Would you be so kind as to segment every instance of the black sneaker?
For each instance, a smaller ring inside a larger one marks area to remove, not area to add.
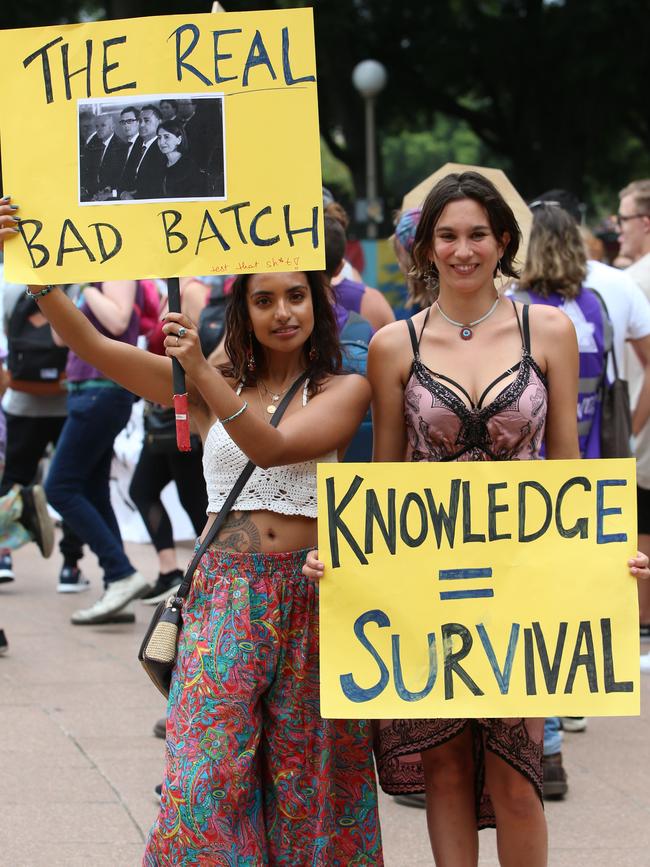
[[[0,556],[0,584],[15,581],[15,576],[13,571],[13,567],[11,554],[7,553]]]
[[[31,535],[38,546],[43,557],[47,558],[51,555],[54,544],[54,524],[48,513],[46,496],[43,488],[39,484],[21,488],[22,510],[20,521]]]
[[[0,628],[0,655],[5,654],[8,650],[8,642],[4,630]]]
[[[183,573],[178,569],[171,572],[163,574],[159,573],[157,580],[153,587],[139,598],[146,604],[153,605],[165,599],[177,591],[183,579]]]
[[[62,593],[78,593],[89,589],[90,585],[90,581],[84,577],[80,569],[76,566],[63,566],[60,573],[57,592]]]

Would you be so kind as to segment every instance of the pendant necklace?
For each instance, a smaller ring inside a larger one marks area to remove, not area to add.
[[[279,392],[275,393],[268,389],[263,380],[259,379],[258,382],[262,384],[265,394],[269,396],[272,402],[265,407],[266,411],[269,415],[273,415],[277,409],[277,405],[280,399],[288,390],[290,386]],[[258,394],[259,392],[259,385],[258,387]],[[260,402],[261,400],[261,393],[260,395]]]
[[[481,323],[491,316],[496,309],[501,297],[497,295],[497,297],[487,313],[472,322],[466,323],[459,322],[449,317],[441,308],[439,301],[436,301],[436,305],[440,313],[445,320],[452,325],[460,329],[460,338],[465,341],[470,340],[473,336],[472,328]]]

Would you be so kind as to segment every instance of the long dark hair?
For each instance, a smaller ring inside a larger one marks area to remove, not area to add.
[[[412,254],[414,262],[413,277],[426,280],[437,296],[437,287],[438,271],[430,256],[436,226],[443,210],[450,202],[465,199],[472,199],[485,209],[493,235],[499,242],[505,233],[509,233],[510,238],[500,259],[500,270],[503,275],[516,278],[520,275],[513,265],[521,240],[521,232],[513,211],[493,183],[480,173],[470,171],[462,173],[452,173],[442,178],[430,191],[423,205],[415,236]]]
[[[250,385],[256,382],[258,376],[265,374],[265,360],[262,346],[251,331],[247,302],[248,283],[253,274],[242,274],[235,279],[226,313],[226,329],[225,350],[230,363],[221,366],[223,373],[236,381]],[[303,348],[305,366],[310,380],[309,390],[312,395],[317,393],[323,381],[329,376],[340,372],[342,363],[337,324],[333,308],[328,296],[322,272],[308,271],[305,273],[310,290],[314,320],[314,328],[310,338]],[[251,342],[255,361],[255,371],[248,370],[248,353]]]

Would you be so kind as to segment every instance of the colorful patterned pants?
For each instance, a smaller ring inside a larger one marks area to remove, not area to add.
[[[168,705],[167,760],[160,813],[149,837],[143,865],[182,865],[186,867],[258,867],[277,864],[293,867],[348,867],[352,865],[383,865],[369,724],[364,722],[322,720],[319,713],[317,585],[300,574],[306,553],[252,554],[210,550],[201,558],[184,611],[184,622]]]

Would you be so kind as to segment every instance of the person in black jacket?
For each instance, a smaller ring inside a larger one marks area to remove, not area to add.
[[[168,121],[160,124],[158,128],[158,146],[166,161],[166,166],[163,179],[163,194],[165,198],[180,198],[197,197],[206,195],[206,183],[205,176],[198,168],[195,162],[187,153],[187,140],[182,126],[174,121]]]
[[[142,145],[140,158],[130,179],[125,179],[133,183],[133,187],[121,190],[120,199],[124,200],[133,199],[159,199],[163,197],[163,178],[166,161],[157,144],[157,132],[161,119],[160,110],[152,105],[146,105],[141,109],[138,121],[139,135]]]

